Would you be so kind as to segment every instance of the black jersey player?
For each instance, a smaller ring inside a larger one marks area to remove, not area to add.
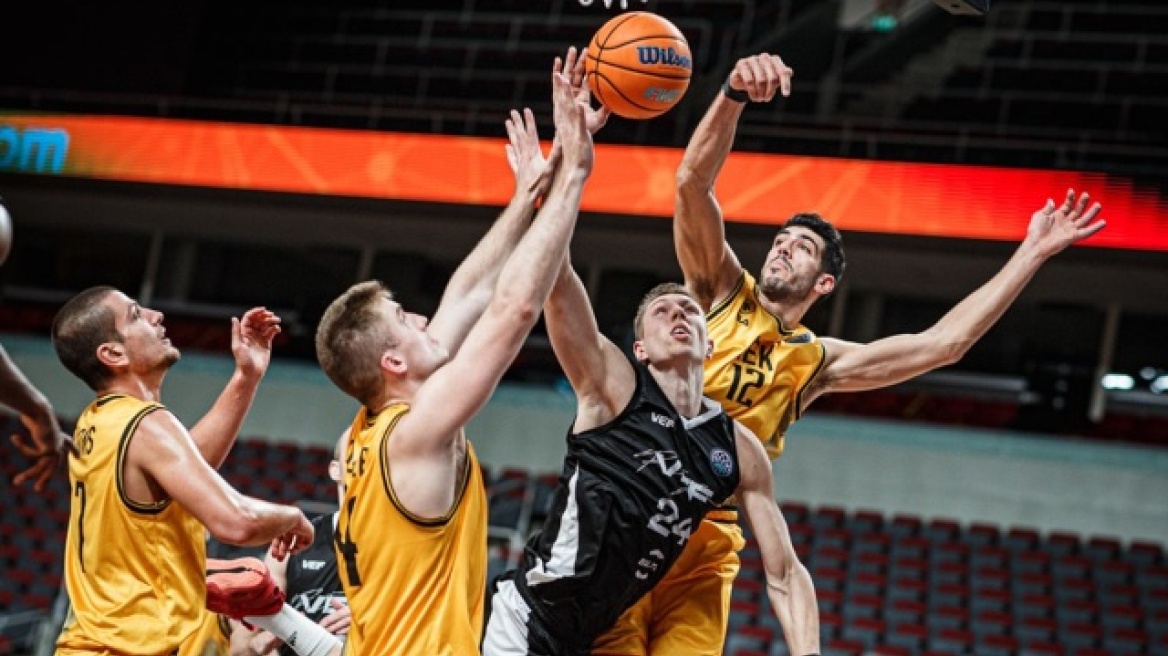
[[[590,653],[593,640],[661,579],[683,550],[691,533],[709,509],[735,494],[757,535],[766,573],[767,589],[792,654],[800,656],[819,652],[818,610],[811,578],[796,556],[785,523],[775,501],[769,462],[759,440],[702,395],[702,363],[709,351],[704,314],[697,300],[681,285],[661,285],[647,295],[637,313],[633,363],[599,331],[583,285],[566,261],[544,309],[552,345],[578,399],[577,415],[568,437],[568,451],[548,522],[527,546],[521,567],[497,582],[483,648],[484,656]]]

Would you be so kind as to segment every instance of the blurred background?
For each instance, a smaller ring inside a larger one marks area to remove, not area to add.
[[[572,251],[605,332],[627,346],[636,303],[652,284],[680,278],[671,238],[672,165],[736,59],[762,51],[780,54],[797,73],[791,98],[745,109],[734,150],[798,175],[768,186],[742,207],[727,204],[727,237],[748,270],[756,270],[789,207],[821,212],[842,227],[849,266],[839,290],[812,309],[805,322],[818,333],[859,341],[926,328],[1003,265],[1023,235],[1031,212],[1072,185],[1102,201],[1108,229],[1048,263],[1012,308],[961,363],[888,390],[823,397],[793,430],[775,479],[798,545],[820,588],[826,654],[1168,654],[1168,345],[1168,6],[1149,0],[1000,1],[983,17],[953,17],[929,1],[663,0],[628,4],[672,19],[689,40],[695,66],[688,94],[671,112],[649,122],[612,119],[599,135],[598,175],[609,161],[644,170],[643,195],[665,200],[639,207],[635,190],[591,186]],[[449,275],[498,213],[511,190],[502,150],[507,109],[530,106],[551,137],[549,63],[570,44],[581,46],[620,8],[568,0],[338,0],[333,3],[197,0],[178,5],[66,2],[5,6],[0,31],[0,194],[13,216],[16,246],[0,273],[0,339],[70,426],[90,394],[59,366],[47,342],[52,315],[65,299],[93,284],[112,284],[165,313],[168,333],[185,357],[168,378],[166,402],[187,422],[201,417],[230,371],[228,317],[263,304],[285,318],[276,360],[224,475],[237,486],[264,498],[336,503],[325,473],[331,444],[356,409],[316,368],[311,339],[324,306],[354,281],[384,279],[407,308],[431,314]],[[542,520],[574,407],[540,326],[469,435],[490,471],[495,568],[513,563],[525,534]],[[60,584],[60,547],[69,504],[62,479],[48,496],[10,489],[0,532],[0,654],[31,649]],[[729,654],[786,654],[756,575],[747,567],[738,587]],[[807,197],[838,169],[856,177],[825,188],[852,197]],[[877,208],[865,206],[871,186],[903,184]],[[464,158],[485,162],[473,186],[461,178]],[[18,458],[3,459],[6,477],[23,468]],[[423,176],[447,165],[451,180]]]

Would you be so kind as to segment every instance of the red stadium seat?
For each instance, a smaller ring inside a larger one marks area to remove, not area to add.
[[[929,635],[929,631],[927,627],[918,623],[901,623],[894,626],[885,639],[890,644],[903,647],[911,650],[915,653],[921,649],[926,645]]]
[[[865,650],[866,646],[863,642],[841,638],[835,638],[827,642],[823,652],[823,656],[861,656]]]

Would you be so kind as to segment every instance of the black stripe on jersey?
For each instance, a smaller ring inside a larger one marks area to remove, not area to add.
[[[123,471],[125,455],[131,439],[139,424],[146,415],[163,408],[161,404],[152,404],[143,408],[130,420],[121,437],[116,460],[116,483],[119,497],[122,502],[130,511],[149,515],[158,514],[169,506],[171,499],[164,500],[152,503],[143,503],[132,500],[126,495],[124,486]]]
[[[127,395],[121,394],[107,394],[97,399],[94,403],[98,408],[113,400],[125,397]]]
[[[797,392],[795,396],[794,411],[794,416],[797,421],[802,416],[803,396],[805,391],[815,379],[824,367],[826,362],[826,350],[822,341],[817,342],[819,347],[820,355],[819,362],[814,370]]]
[[[738,281],[730,292],[717,304],[706,313],[706,317],[707,321],[711,321],[719,314],[725,310],[737,296],[745,282],[746,276],[746,272],[744,268],[740,273]]]
[[[227,616],[221,615],[217,615],[217,621],[218,629],[222,637],[229,640],[233,630],[230,620]]]
[[[427,518],[417,515],[406,509],[397,497],[390,479],[387,452],[387,442],[391,432],[398,422],[407,413],[401,413],[387,428],[379,442],[379,456],[381,464],[382,480],[385,491],[392,505],[409,521],[420,526],[430,528],[443,526],[451,520],[460,506],[466,490],[471,473],[469,451],[468,444],[463,471],[458,482],[455,498],[451,507],[445,515],[437,518]]]

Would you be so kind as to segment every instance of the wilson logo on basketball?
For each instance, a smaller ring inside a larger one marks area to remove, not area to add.
[[[672,47],[665,48],[654,46],[637,46],[637,53],[639,62],[643,65],[662,65],[683,68],[689,71],[692,67],[692,62],[690,57],[680,53]]]

